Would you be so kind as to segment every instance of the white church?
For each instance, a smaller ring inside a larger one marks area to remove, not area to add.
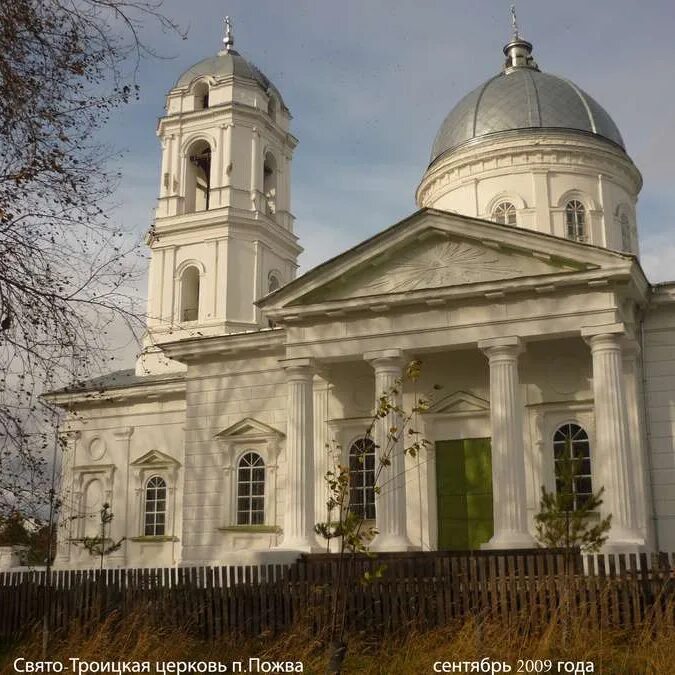
[[[99,534],[99,509],[107,501],[114,515],[108,536],[123,543],[107,560],[109,566],[158,566],[270,562],[325,548],[313,526],[326,518],[327,445],[340,448],[343,464],[358,451],[378,398],[414,358],[423,361],[420,390],[443,386],[417,424],[431,446],[415,458],[395,451],[380,495],[372,489],[376,450],[373,443],[351,475],[350,502],[378,529],[371,548],[381,551],[530,548],[542,485],[554,490],[561,458],[570,450],[582,458],[574,482],[575,500],[604,487],[603,511],[613,516],[606,551],[675,550],[675,283],[650,284],[640,266],[636,206],[642,180],[609,113],[571,81],[540,71],[529,44],[516,33],[504,49],[503,68],[462,99],[447,115],[432,145],[430,162],[415,192],[417,212],[296,278],[300,247],[291,210],[291,164],[297,141],[289,129],[291,116],[279,90],[236,50],[229,26],[222,51],[183,72],[170,91],[157,131],[161,144],[161,178],[155,222],[147,241],[150,251],[147,337],[135,370],[114,373],[47,397],[67,411],[63,473],[63,509],[56,563],[60,568],[91,567],[92,559],[79,540]],[[401,403],[409,410],[417,394],[404,386]],[[384,442],[387,418],[375,429],[375,442]]]

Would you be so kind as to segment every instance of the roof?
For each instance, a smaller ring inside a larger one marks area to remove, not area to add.
[[[141,375],[137,375],[134,369],[124,369],[90,379],[73,383],[61,389],[50,391],[48,395],[71,393],[76,394],[86,392],[101,392],[113,389],[118,389],[184,379],[185,374],[176,372],[163,374]]]
[[[271,91],[285,109],[286,107],[280,92],[258,68],[235,50],[222,51],[197,63],[181,74],[173,88],[188,87],[196,78],[210,76],[215,78],[233,76],[254,80],[266,92]]]
[[[561,77],[541,72],[536,65],[509,67],[484,83],[465,96],[449,113],[442,124],[434,141],[431,154],[431,163],[443,155],[470,141],[506,131],[540,129],[564,129],[592,134],[612,142],[625,150],[623,139],[616,125],[604,108],[589,95],[573,83]]]

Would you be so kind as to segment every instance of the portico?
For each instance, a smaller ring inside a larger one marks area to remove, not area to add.
[[[446,362],[460,373],[463,356],[470,353],[474,372],[455,379],[451,371],[443,378],[441,396],[455,396],[464,389],[487,403],[481,413],[483,434],[491,440],[491,476],[494,534],[482,546],[493,548],[524,548],[534,546],[531,520],[538,507],[540,486],[554,484],[551,431],[543,428],[549,419],[584,419],[592,437],[593,487],[605,486],[605,511],[612,513],[616,528],[610,541],[619,547],[644,545],[647,525],[630,520],[637,487],[626,462],[631,454],[625,408],[626,389],[621,336],[630,332],[631,316],[622,314],[621,296],[638,292],[643,282],[639,270],[610,253],[591,248],[566,250],[570,243],[533,233],[526,253],[521,239],[531,236],[519,231],[520,247],[513,247],[508,230],[482,222],[471,240],[454,228],[453,215],[422,211],[368,243],[371,250],[352,250],[324,266],[319,275],[309,274],[261,301],[261,309],[286,329],[286,357],[310,360],[329,384],[337,411],[327,417],[331,431],[321,431],[321,419],[314,421],[315,457],[320,455],[319,443],[332,433],[344,444],[364,430],[381,394],[399,378],[407,360],[422,359],[425,383],[431,383],[439,368],[426,365]],[[436,489],[432,448],[415,474],[399,440],[382,480],[389,488],[376,498],[376,550],[396,550],[437,545]],[[406,276],[419,248],[427,255],[449,250],[459,251],[470,248],[472,260],[484,259],[481,271],[470,270],[467,283],[453,277],[451,258],[445,271],[437,264],[431,278],[421,263],[414,278]],[[583,355],[590,380],[579,374],[574,395],[547,391],[547,380],[551,380],[549,361],[561,362],[563,380],[567,348]],[[342,373],[351,370],[372,403],[366,408],[351,405],[349,399],[357,395]],[[392,420],[384,418],[375,426],[375,441],[381,447],[391,440]],[[431,443],[446,440],[436,419],[424,430]],[[463,429],[455,424],[457,438],[479,438],[470,423]],[[531,274],[516,282],[507,278],[514,267]],[[353,293],[363,287],[366,274],[373,294]],[[411,401],[411,392],[402,390],[402,407]],[[321,492],[321,477],[315,473],[315,489]],[[308,419],[289,410],[289,419]],[[306,405],[320,399],[303,396]],[[287,508],[303,508],[289,499]],[[617,465],[610,475],[602,466]],[[522,379],[523,358],[527,377]]]

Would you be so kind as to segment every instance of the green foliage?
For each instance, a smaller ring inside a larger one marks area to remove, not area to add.
[[[26,548],[21,555],[22,563],[28,565],[45,565],[54,545],[53,536],[51,538],[49,525],[38,522],[27,521],[21,513],[15,512],[7,516],[0,518],[0,546],[21,546]]]
[[[575,500],[574,491],[574,478],[578,473],[580,459],[572,457],[568,451],[563,459],[559,461],[559,490],[550,492],[541,486],[540,511],[535,517],[537,539],[542,546],[549,548],[560,548],[565,549],[578,548],[587,553],[597,552],[605,542],[611,526],[611,514],[604,518],[600,518],[598,511],[603,502],[602,495],[605,487],[581,500]]]

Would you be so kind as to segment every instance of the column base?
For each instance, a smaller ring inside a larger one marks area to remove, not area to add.
[[[377,534],[369,548],[370,550],[376,552],[402,552],[411,550],[415,548],[411,543],[406,536],[400,535],[395,535]]]
[[[506,531],[495,535],[486,543],[481,545],[481,550],[517,549],[523,549],[536,548],[537,544],[534,538],[528,532]]]

